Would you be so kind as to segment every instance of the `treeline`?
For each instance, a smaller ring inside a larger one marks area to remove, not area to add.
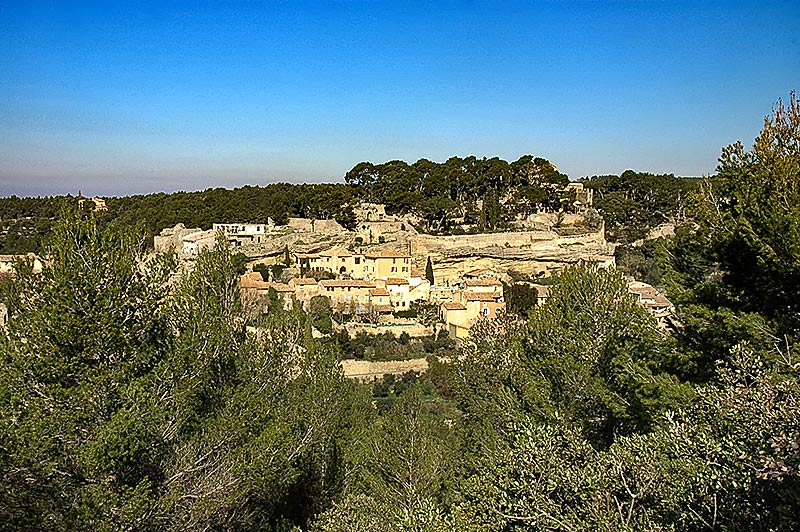
[[[165,228],[181,223],[189,227],[210,228],[213,223],[264,222],[270,216],[276,223],[285,224],[288,217],[333,218],[346,227],[354,227],[355,217],[352,208],[356,197],[352,188],[341,184],[293,184],[279,183],[262,186],[247,186],[230,190],[222,188],[193,192],[160,193],[106,198],[108,210],[98,217],[100,225],[135,226],[142,222],[150,238]],[[42,250],[42,237],[52,229],[60,208],[65,204],[77,204],[77,198],[70,196],[46,198],[20,198],[13,196],[8,198],[0,198],[0,219],[4,225],[0,238],[0,253],[17,253]],[[90,209],[94,205],[88,200],[84,207]]]
[[[658,260],[678,317],[667,332],[631,298],[620,273],[579,266],[564,271],[545,304],[527,308],[527,317],[480,324],[446,365],[431,358],[431,371],[423,380],[412,374],[363,387],[343,379],[338,360],[368,346],[356,338],[316,340],[310,315],[277,306],[249,333],[232,257],[224,242],[199,256],[194,270],[175,281],[173,257],[163,256],[140,262],[146,251],[141,236],[112,226],[103,230],[74,214],[61,221],[54,232],[51,266],[37,276],[22,264],[17,278],[0,284],[11,318],[0,339],[0,525],[8,530],[240,530],[342,532],[575,530],[792,531],[800,528],[800,385],[797,342],[800,329],[800,103],[793,97],[788,111],[779,106],[750,151],[737,144],[724,150],[716,180],[702,190],[693,223],[683,226]]]
[[[682,223],[693,215],[701,179],[677,177],[672,174],[655,174],[638,172],[628,170],[619,175],[609,175],[595,176],[583,181],[586,187],[594,190],[594,205],[605,221],[608,240],[624,243],[631,243],[646,236],[650,229],[664,223]]]
[[[382,164],[360,163],[345,175],[345,184],[293,184],[283,183],[227,189],[220,188],[194,192],[162,193],[106,198],[108,209],[101,218],[100,224],[136,225],[143,222],[150,237],[178,223],[207,229],[214,223],[263,222],[269,217],[279,224],[285,223],[288,217],[334,219],[349,230],[355,226],[354,205],[363,201],[385,203],[390,213],[413,213],[422,219],[423,229],[429,231],[446,231],[458,224],[473,225],[482,230],[503,228],[518,214],[567,207],[568,197],[562,189],[569,179],[546,160],[527,155],[512,163],[496,158],[454,157],[441,164],[422,159],[410,165],[402,161],[393,161]],[[42,237],[52,228],[61,204],[77,201],[76,197],[19,198],[0,198],[0,253],[17,253],[42,250]]]
[[[345,175],[345,182],[355,187],[363,200],[385,204],[390,213],[413,213],[422,219],[426,229],[430,231],[441,231],[449,229],[456,223],[477,226],[482,229],[496,229],[504,226],[519,214],[528,214],[542,210],[556,210],[570,207],[570,195],[563,189],[570,180],[546,159],[526,155],[511,163],[499,158],[453,157],[441,164],[423,158],[411,164],[398,160],[376,165],[368,162],[359,163]]]
[[[218,188],[195,192],[162,193],[106,198],[108,209],[100,218],[101,225],[117,224],[127,226],[142,223],[150,238],[165,228],[181,223],[189,227],[210,228],[213,223],[262,222],[269,218],[282,225],[290,217],[334,219],[350,230],[356,225],[354,206],[362,201],[384,203],[391,214],[413,214],[420,218],[420,230],[436,233],[503,230],[519,217],[542,211],[570,210],[575,197],[564,189],[569,178],[544,158],[526,155],[510,163],[499,158],[453,157],[442,163],[421,159],[411,164],[397,160],[381,164],[359,163],[345,175],[345,184],[275,184],[228,189]],[[668,175],[655,175],[628,171],[619,176],[595,176],[585,184],[595,189],[596,206],[606,220],[609,237],[626,243],[642,237],[650,228],[666,221],[685,218],[698,182]],[[0,198],[0,253],[21,253],[42,250],[43,239],[51,230],[62,205],[78,201],[74,196],[27,198]]]

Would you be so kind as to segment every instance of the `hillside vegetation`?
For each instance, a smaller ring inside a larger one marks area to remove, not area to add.
[[[498,158],[453,157],[441,164],[422,159],[412,164],[401,161],[391,161],[383,164],[359,163],[344,176],[345,184],[300,185],[283,183],[227,189],[220,188],[194,192],[162,193],[106,198],[108,209],[97,221],[102,225],[135,226],[141,222],[149,238],[166,228],[182,222],[187,227],[210,228],[213,223],[263,222],[269,217],[281,225],[290,217],[337,220],[345,228],[353,228],[356,220],[353,207],[360,202],[384,203],[389,214],[413,214],[420,219],[420,231],[446,233],[468,225],[482,231],[503,230],[519,217],[542,211],[570,210],[575,197],[564,189],[569,179],[545,159],[527,155],[511,163]],[[625,241],[639,238],[657,224],[684,216],[697,182],[668,175],[640,174],[628,170],[621,176],[593,177],[586,185],[595,189],[597,208],[607,220],[610,238]],[[0,253],[42,252],[44,237],[51,231],[63,203],[76,203],[76,197],[0,198]]]
[[[146,257],[146,234],[126,227],[98,227],[96,215],[65,210],[48,245],[52,263],[40,276],[21,264],[16,278],[3,280],[0,289],[11,315],[7,330],[0,334],[0,528],[9,530],[264,531],[633,531],[791,531],[800,529],[800,252],[800,103],[793,95],[787,108],[779,103],[750,150],[737,143],[723,149],[717,179],[702,184],[692,224],[682,227],[657,258],[679,320],[666,332],[630,297],[620,272],[580,266],[565,269],[545,304],[528,309],[527,317],[480,323],[446,364],[431,355],[427,375],[386,379],[368,387],[345,380],[339,364],[344,346],[358,350],[360,341],[314,339],[309,315],[277,306],[257,324],[259,333],[248,333],[231,252],[224,241],[198,255],[195,270],[175,280],[173,256]]]

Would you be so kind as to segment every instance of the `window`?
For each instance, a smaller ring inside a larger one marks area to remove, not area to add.
[[[403,267],[402,270],[402,272],[407,272],[408,270],[408,268],[407,267]]]
[[[361,261],[360,257],[356,257],[354,260],[354,261],[356,265],[360,264],[360,259]]]
[[[345,298],[344,296],[345,301],[349,301],[351,300],[351,296],[349,295],[345,295]]]
[[[395,273],[396,271],[397,273],[397,267],[392,267],[391,270],[391,272]]]

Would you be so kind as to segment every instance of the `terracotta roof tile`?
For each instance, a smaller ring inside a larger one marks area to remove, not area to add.
[[[386,289],[382,288],[376,288],[369,291],[370,295],[375,296],[390,296],[390,294]]]
[[[341,287],[364,288],[376,288],[375,284],[367,281],[357,280],[323,280],[318,283],[325,287]]]
[[[380,258],[410,258],[410,255],[400,252],[388,250],[382,250],[382,251],[370,253],[366,253],[364,256],[371,259]]]
[[[502,297],[499,293],[493,293],[471,292],[464,292],[464,298],[468,301],[480,301],[493,302]]]
[[[488,277],[484,278],[474,279],[470,278],[465,280],[465,284],[468,286],[500,286],[503,284],[499,280],[493,277]]]
[[[296,286],[299,285],[317,285],[318,283],[317,279],[311,278],[293,278],[290,282],[290,284],[292,284]]]

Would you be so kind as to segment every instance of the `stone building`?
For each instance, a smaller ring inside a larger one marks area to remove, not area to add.
[[[267,224],[258,223],[254,224],[245,223],[215,224],[212,225],[212,231],[221,231],[225,234],[226,238],[231,245],[235,247],[239,247],[243,245],[256,244],[264,242],[269,231],[271,219]]]

